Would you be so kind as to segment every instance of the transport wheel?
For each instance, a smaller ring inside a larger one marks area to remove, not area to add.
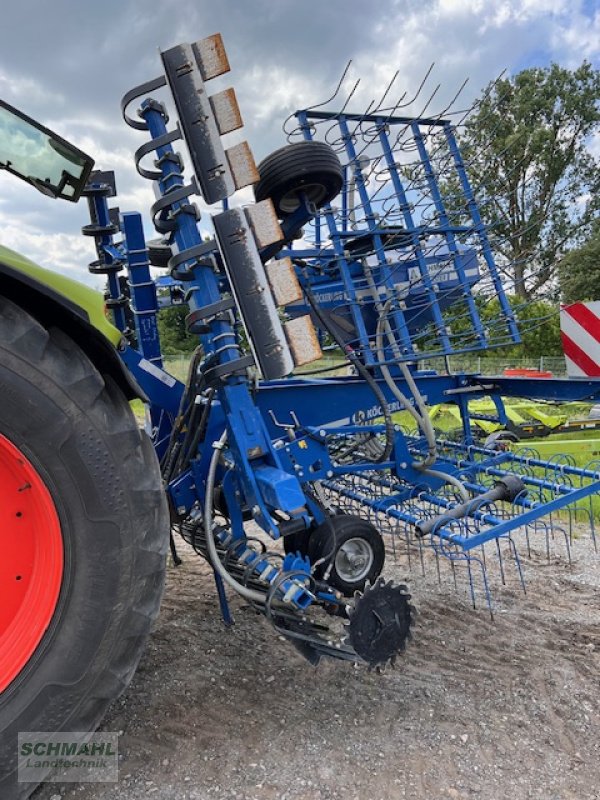
[[[336,197],[343,185],[343,170],[337,155],[329,145],[323,142],[311,140],[288,145],[273,152],[262,161],[257,168],[261,179],[253,186],[256,202],[271,198],[279,218],[284,218],[299,208],[302,194],[318,208],[328,203]]]
[[[0,637],[0,797],[5,800],[28,797],[36,786],[17,782],[17,739],[19,731],[92,731],[97,727],[110,701],[122,693],[132,677],[161,600],[168,543],[168,515],[157,462],[150,441],[138,428],[125,397],[109,377],[103,378],[74,341],[57,329],[46,329],[19,307],[0,296]]]
[[[340,591],[346,596],[350,596],[356,591],[363,591],[367,583],[373,583],[382,571],[385,559],[385,550],[382,538],[376,528],[364,519],[349,515],[338,515],[332,517],[312,531],[308,546],[308,554],[312,564],[324,558],[324,563],[315,570],[316,577],[324,578],[329,569],[327,581],[332,587]]]

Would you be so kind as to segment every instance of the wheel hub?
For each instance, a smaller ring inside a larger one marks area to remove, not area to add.
[[[0,434],[0,693],[8,686],[27,664],[41,640],[55,612],[63,577],[63,545],[60,521],[53,500],[43,479],[29,460],[10,440]]]
[[[368,575],[373,563],[374,556],[372,548],[369,543],[365,539],[356,537],[349,539],[341,545],[336,555],[335,564],[335,568],[337,573],[341,579],[349,583],[358,582],[363,579]]]
[[[318,206],[326,195],[326,189],[320,185],[310,183],[296,188],[284,195],[280,202],[281,209],[287,213],[292,213],[297,210],[301,202],[301,195],[304,195],[308,202]]]

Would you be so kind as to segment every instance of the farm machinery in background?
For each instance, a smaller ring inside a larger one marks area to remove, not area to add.
[[[454,583],[462,578],[474,604],[480,594],[491,610],[492,561],[505,582],[509,560],[524,586],[519,544],[546,549],[559,537],[569,553],[573,524],[583,520],[594,535],[593,497],[600,489],[599,464],[577,467],[568,456],[545,460],[530,450],[513,451],[474,438],[474,421],[505,428],[511,417],[505,399],[594,402],[600,395],[599,381],[492,377],[417,369],[416,361],[520,343],[519,331],[457,141],[451,115],[408,117],[381,103],[362,114],[346,111],[350,98],[299,111],[285,123],[290,142],[256,165],[247,141],[225,145],[243,125],[233,89],[213,90],[214,81],[230,69],[219,35],[161,52],[162,74],[127,93],[122,102],[124,120],[141,135],[135,161],[140,176],[153,182],[156,198],[150,213],[159,238],[146,240],[140,213],[109,208],[116,191],[113,173],[93,171],[90,158],[7,105],[0,109],[1,166],[52,197],[87,198],[91,218],[82,233],[94,239],[97,255],[89,270],[107,283],[106,303],[115,326],[99,315],[97,297],[11,253],[0,250],[0,291],[9,324],[1,338],[17,399],[0,420],[2,473],[12,494],[4,503],[6,548],[11,554],[3,579],[8,606],[0,622],[1,648],[32,613],[29,599],[42,593],[29,642],[14,644],[12,662],[0,666],[0,699],[15,706],[12,687],[26,685],[54,657],[64,613],[76,613],[77,573],[112,598],[106,563],[132,558],[124,607],[135,646],[100,665],[109,674],[97,705],[79,717],[81,726],[94,727],[108,701],[127,684],[160,597],[168,528],[155,473],[159,462],[173,535],[179,533],[213,568],[223,619],[231,623],[227,592],[239,593],[313,664],[326,656],[379,667],[398,658],[411,634],[414,612],[407,586],[384,578],[386,549],[405,565],[448,564]],[[186,326],[199,340],[184,383],[165,371],[159,342],[156,267],[163,269],[160,303],[187,304]],[[83,529],[92,559],[79,564],[83,547],[67,548],[71,494],[63,492],[65,463],[75,487],[80,472],[89,498]],[[34,400],[50,380],[58,407],[74,391],[71,424],[78,426],[69,458],[50,410],[37,421]],[[138,396],[144,400],[155,458],[132,425],[125,401]],[[428,410],[441,404],[453,407],[462,435],[438,437]],[[15,543],[18,508],[26,485],[38,494],[25,515],[30,522],[25,556]],[[34,696],[25,712],[16,711],[2,730],[7,737],[20,725],[43,730]],[[319,365],[323,346],[343,352],[349,375],[332,375]],[[90,646],[80,700],[94,694],[99,680]],[[16,428],[6,414],[27,405],[36,425]],[[13,359],[35,364],[29,386],[20,387]],[[120,548],[96,526],[105,517],[106,530],[121,531]],[[47,376],[38,377],[49,347],[56,351]],[[236,192],[252,186],[256,203],[241,203]],[[480,309],[493,298],[497,314],[483,316]],[[50,570],[52,588],[41,592],[43,571]],[[212,225],[211,236],[201,236],[200,219]],[[176,147],[186,143],[191,170]],[[57,712],[54,728],[72,719]],[[12,131],[15,153],[4,152]],[[63,462],[52,464],[53,447]]]

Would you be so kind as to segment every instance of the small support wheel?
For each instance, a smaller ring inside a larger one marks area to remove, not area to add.
[[[307,530],[296,533],[293,533],[283,536],[283,545],[285,554],[293,553],[294,554],[299,553],[303,556],[308,556],[308,549],[311,532]]]
[[[213,499],[214,509],[227,519],[230,518],[229,510],[225,493],[221,486],[217,486],[214,492]],[[241,507],[242,521],[250,521],[253,517],[251,509],[246,504]]]
[[[308,554],[312,565],[323,559],[323,563],[318,565],[315,570],[316,577],[326,579],[327,583],[347,596],[351,596],[357,591],[363,591],[367,583],[373,583],[381,573],[385,559],[385,549],[381,535],[373,525],[359,517],[348,515],[337,515],[330,518],[312,531],[308,545]]]
[[[254,187],[255,198],[257,202],[270,198],[280,219],[294,213],[301,205],[303,196],[318,209],[335,198],[343,186],[343,169],[336,153],[327,143],[312,140],[294,143],[275,151],[265,158],[258,166],[259,180]]]

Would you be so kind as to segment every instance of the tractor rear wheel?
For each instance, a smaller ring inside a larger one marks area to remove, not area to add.
[[[75,342],[58,329],[46,329],[19,307],[0,296],[0,630],[0,796],[5,800],[28,797],[36,786],[16,781],[18,732],[53,731],[93,731],[98,725],[109,703],[125,689],[133,675],[162,597],[168,541],[168,519],[158,466],[150,441],[138,428],[125,397],[109,377],[103,378]]]

